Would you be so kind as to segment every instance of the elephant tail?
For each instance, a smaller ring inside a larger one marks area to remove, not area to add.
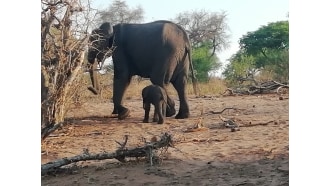
[[[189,66],[191,73],[192,80],[194,92],[195,95],[199,95],[200,91],[199,90],[197,78],[196,78],[193,66],[191,54],[191,47],[187,46],[186,47],[186,54],[188,54],[189,64]],[[198,89],[198,94],[197,92]]]

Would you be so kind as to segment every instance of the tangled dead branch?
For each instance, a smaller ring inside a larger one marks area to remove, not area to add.
[[[272,93],[282,94],[283,90],[284,89],[288,89],[289,87],[289,85],[287,84],[281,83],[271,80],[272,81],[261,82],[263,83],[258,83],[255,81],[253,82],[256,82],[255,85],[242,86],[235,88],[228,88],[220,95],[251,95],[255,94]]]
[[[64,165],[67,165],[81,161],[93,160],[116,159],[121,162],[125,162],[125,158],[130,157],[145,157],[149,161],[152,166],[157,157],[155,156],[154,151],[155,150],[163,148],[174,147],[174,146],[171,134],[166,133],[161,136],[160,140],[156,141],[147,142],[144,146],[131,149],[125,148],[129,136],[125,136],[125,141],[122,143],[116,142],[120,145],[119,149],[114,152],[104,152],[97,154],[91,154],[88,149],[84,149],[84,152],[80,155],[75,156],[61,159],[41,165],[41,171],[42,175],[54,172]]]

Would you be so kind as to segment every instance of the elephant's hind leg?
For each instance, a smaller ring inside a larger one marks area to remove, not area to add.
[[[156,107],[154,107],[154,111],[153,120],[151,121],[156,122],[160,121],[159,120],[159,118],[157,112]]]
[[[183,74],[181,78],[177,78],[175,82],[172,83],[178,94],[180,102],[179,108],[179,112],[178,113],[175,117],[177,119],[184,119],[189,117],[190,116],[188,103],[187,102],[186,87],[187,83],[187,79]]]
[[[166,108],[166,114],[165,112],[166,117],[170,117],[174,115],[175,115],[176,111],[175,108],[175,104],[174,100],[167,95],[167,104],[165,104]]]
[[[163,101],[160,101],[154,105],[155,107],[155,116],[158,116],[158,122],[156,123],[160,124],[163,124],[164,123],[163,110],[162,112]]]

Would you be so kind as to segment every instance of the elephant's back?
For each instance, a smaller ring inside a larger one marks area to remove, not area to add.
[[[176,42],[184,43],[189,42],[188,36],[185,30],[181,26],[169,21],[163,20],[153,22],[141,24],[120,24],[114,26],[114,30],[116,34],[120,39],[122,43],[129,45],[133,45],[149,43],[150,49],[155,49],[158,45],[160,41],[164,45],[171,42]]]
[[[168,83],[172,78],[172,76],[180,72],[187,65],[181,61],[184,59],[186,49],[189,45],[189,41],[186,33],[183,28],[169,21],[156,21],[156,22],[141,24],[121,24],[114,27],[114,41],[117,48],[114,52],[113,59],[116,60],[116,56],[125,56],[128,62],[127,64],[132,67],[130,74],[139,75],[143,77],[150,78],[157,76],[164,76],[165,78],[164,82]]]

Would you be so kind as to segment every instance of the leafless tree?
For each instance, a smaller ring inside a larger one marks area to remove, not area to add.
[[[120,23],[139,23],[143,21],[144,17],[144,11],[142,7],[140,6],[134,7],[136,8],[131,8],[127,5],[125,1],[121,0],[116,0],[105,10],[103,10],[99,12],[100,16],[100,21],[98,22],[109,22],[113,25]]]
[[[41,81],[41,136],[42,140],[63,123],[65,114],[67,110],[68,102],[75,92],[79,77],[82,73],[82,69],[88,37],[88,26],[91,19],[89,16],[91,12],[87,1],[87,6],[78,0],[43,0],[41,4]]]
[[[188,31],[193,46],[198,46],[202,43],[207,42],[212,43],[212,57],[216,51],[221,51],[229,46],[229,33],[228,35],[229,28],[227,24],[227,16],[225,12],[207,12],[204,10],[194,11],[181,13],[173,20],[184,27]]]

